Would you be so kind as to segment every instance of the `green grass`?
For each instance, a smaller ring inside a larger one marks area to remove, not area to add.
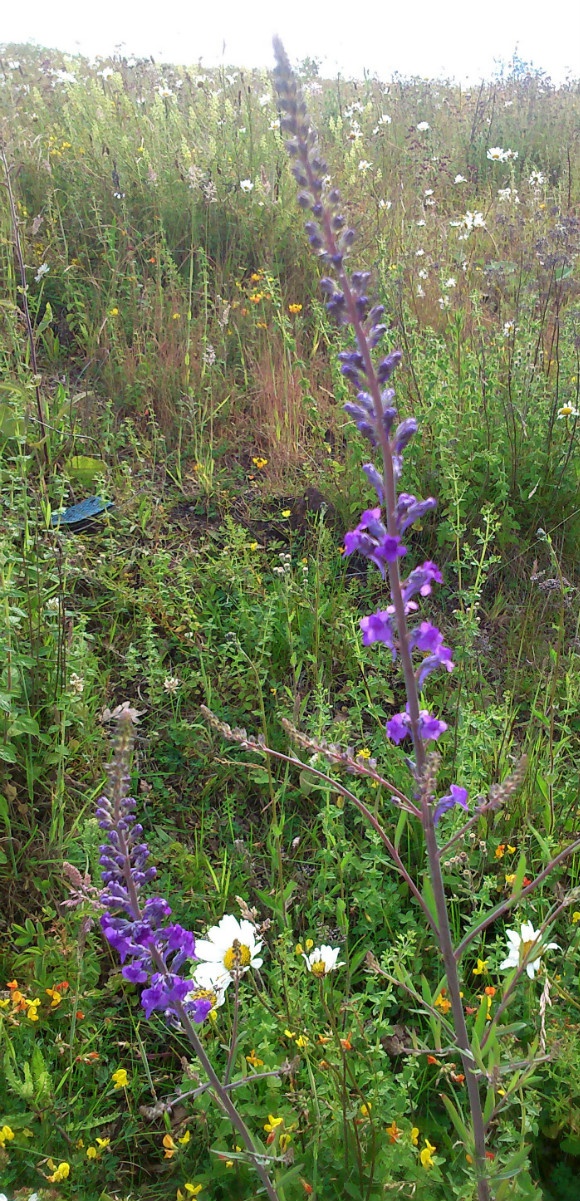
[[[84,912],[65,908],[64,859],[97,881],[99,832],[93,814],[109,752],[106,710],[128,700],[140,711],[132,780],[160,878],[178,919],[200,934],[242,897],[269,925],[262,983],[244,981],[234,1078],[293,1062],[291,1072],[254,1081],[238,1094],[246,1120],[261,1138],[270,1115],[284,1117],[274,1142],[283,1199],[393,1196],[471,1201],[473,1187],[440,1094],[464,1100],[449,1064],[396,1050],[433,1036],[400,987],[366,970],[367,950],[392,977],[400,966],[437,989],[434,949],[413,902],[358,813],[308,776],[224,744],[199,715],[200,704],[287,751],[286,717],[312,737],[370,751],[395,786],[408,786],[404,756],[384,739],[384,721],[402,701],[402,683],[386,652],[360,646],[358,620],[385,596],[378,580],[340,555],[343,536],[372,498],[358,465],[368,451],[341,411],[348,392],[335,360],[341,337],[328,323],[304,239],[268,79],[255,73],[212,73],[115,60],[103,76],[80,59],[10,46],[0,61],[0,107],[6,162],[17,208],[40,379],[41,427],[6,190],[0,191],[0,497],[0,758],[4,767],[0,804],[0,1000],[14,978],[28,999],[40,998],[37,1023],[9,1002],[0,1011],[0,1121],[16,1135],[0,1149],[0,1187],[23,1197],[168,1201],[190,1181],[211,1201],[246,1200],[257,1187],[225,1123],[205,1094],[162,1115],[155,1103],[193,1089],[182,1036],[143,1018],[138,998]],[[577,84],[556,90],[529,75],[490,84],[469,95],[445,83],[304,80],[331,172],[357,230],[356,263],[374,269],[375,286],[404,359],[397,385],[399,409],[420,419],[420,433],[406,456],[404,488],[440,501],[413,538],[412,559],[437,558],[446,578],[433,603],[458,667],[433,693],[449,724],[439,785],[460,779],[474,797],[505,777],[523,752],[529,757],[525,781],[504,812],[484,821],[446,869],[455,933],[504,896],[521,852],[532,877],[578,828],[578,691],[579,385]],[[546,1009],[546,1047],[559,1050],[513,1098],[498,1122],[492,1147],[499,1161],[527,1144],[530,1164],[503,1189],[502,1197],[560,1198],[576,1179],[580,1144],[577,902],[558,919],[548,968],[553,1006]],[[116,507],[93,534],[55,534],[49,512],[98,491]],[[488,986],[500,986],[504,926],[492,927],[465,967],[465,1003],[478,1007],[477,957],[488,959]],[[525,979],[510,1010],[515,1060],[535,1037],[541,988]],[[308,939],[340,946],[345,965],[319,989],[294,948]],[[563,891],[579,884],[574,860],[543,886],[521,914],[537,925]],[[214,1062],[223,1068],[233,1025],[229,1001],[203,1032]],[[388,796],[357,780],[357,793],[394,830]],[[397,833],[412,865],[421,871],[424,853],[415,832],[405,824]],[[47,1193],[48,1160],[71,1163],[70,1176]],[[509,164],[486,159],[492,145],[518,151]],[[426,1171],[417,1155],[429,1139],[438,1165]],[[167,1159],[162,1138],[191,1136]],[[467,212],[482,214],[486,226],[467,231]],[[128,1088],[113,1087],[118,1068],[128,1070]],[[61,1003],[46,992],[66,980]],[[65,69],[79,82],[62,82],[51,72]]]

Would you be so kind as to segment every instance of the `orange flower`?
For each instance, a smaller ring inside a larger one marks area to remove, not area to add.
[[[427,1063],[430,1064],[438,1064],[438,1059],[434,1056],[428,1053],[427,1058]]]
[[[506,844],[500,844],[496,847],[495,854],[495,858],[499,859],[503,858],[506,848]]]
[[[487,986],[484,990],[485,994],[487,997],[491,997],[495,996],[496,992],[496,988],[492,986]]]
[[[393,1120],[390,1126],[386,1127],[386,1132],[389,1137],[389,1141],[394,1144],[398,1141],[401,1136],[402,1131],[398,1128],[395,1120]]]
[[[306,1195],[310,1196],[313,1192],[313,1186],[308,1183],[307,1181],[300,1177],[300,1182]]]
[[[346,1051],[347,1051],[352,1049],[351,1034],[350,1031],[346,1038],[341,1038],[340,1041],[341,1048]]]

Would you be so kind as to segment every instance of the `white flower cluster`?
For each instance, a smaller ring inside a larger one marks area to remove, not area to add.
[[[273,569],[274,574],[283,576],[291,573],[291,555],[287,553],[281,552],[278,556],[281,565],[276,565]]]
[[[500,201],[519,205],[520,201],[517,189],[509,187],[498,189],[498,197]]]

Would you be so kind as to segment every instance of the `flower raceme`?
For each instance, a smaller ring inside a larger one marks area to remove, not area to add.
[[[406,579],[400,580],[400,561],[408,554],[401,535],[437,505],[433,497],[422,500],[404,491],[397,494],[397,482],[402,473],[404,453],[419,426],[413,415],[399,421],[391,380],[403,356],[397,348],[375,360],[374,353],[387,332],[382,305],[373,303],[368,296],[370,272],[347,269],[347,259],[356,236],[343,215],[340,192],[328,184],[326,165],[301,92],[281,42],[275,38],[276,65],[274,78],[281,115],[280,128],[288,137],[286,147],[292,161],[292,171],[299,188],[298,203],[308,216],[305,227],[311,247],[329,273],[319,281],[328,313],[340,326],[352,326],[357,345],[340,353],[341,373],[357,393],[344,407],[370,445],[382,451],[383,472],[371,461],[363,469],[378,498],[379,507],[365,510],[357,527],[345,535],[344,554],[360,553],[374,563],[384,579],[390,576],[392,605],[360,620],[364,645],[381,642],[388,646],[394,659],[401,655],[408,667],[409,653],[422,656],[415,669],[415,685],[420,691],[431,672],[441,667],[450,673],[453,669],[452,654],[438,628],[425,620],[409,629],[405,619],[418,609],[414,596],[428,596],[433,583],[443,580],[436,564],[428,561],[410,571]],[[391,718],[385,727],[389,737],[397,743],[409,736],[419,743],[438,738],[448,726],[423,708],[417,716],[417,696],[413,696],[413,718],[409,708]],[[459,788],[437,803],[437,819],[453,805],[466,806],[467,793]],[[423,747],[416,746],[419,763],[423,760]]]
[[[121,959],[123,976],[132,983],[149,985],[141,993],[141,1002],[148,1019],[154,1010],[160,1010],[168,1016],[178,1017],[178,1006],[196,1023],[202,1022],[213,1006],[210,997],[191,994],[191,981],[179,973],[186,961],[196,958],[194,936],[177,923],[165,924],[172,911],[165,898],[155,896],[142,901],[142,890],[156,875],[155,867],[146,867],[149,854],[147,846],[142,840],[142,827],[135,819],[135,800],[127,795],[128,773],[132,740],[131,717],[121,713],[119,720],[119,731],[113,760],[108,769],[112,800],[103,795],[97,803],[97,819],[107,841],[100,847],[103,887],[100,900],[106,908],[100,920],[104,935]]]

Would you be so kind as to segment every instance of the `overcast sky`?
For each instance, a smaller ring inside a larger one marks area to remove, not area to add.
[[[548,5],[526,0],[421,0],[390,4],[382,0],[359,0],[351,5],[351,18],[344,0],[332,4],[325,0],[317,5],[310,0],[293,0],[285,6],[263,0],[178,0],[167,5],[143,0],[29,0],[18,5],[0,0],[4,12],[0,18],[0,42],[28,41],[90,56],[111,54],[120,45],[125,53],[191,65],[201,60],[203,65],[272,66],[271,37],[277,31],[294,62],[309,57],[323,59],[322,73],[362,76],[365,69],[383,78],[399,74],[475,80],[494,74],[498,60],[508,61],[517,47],[518,57],[549,73],[557,83],[570,75],[580,79],[580,0],[550,0]]]

